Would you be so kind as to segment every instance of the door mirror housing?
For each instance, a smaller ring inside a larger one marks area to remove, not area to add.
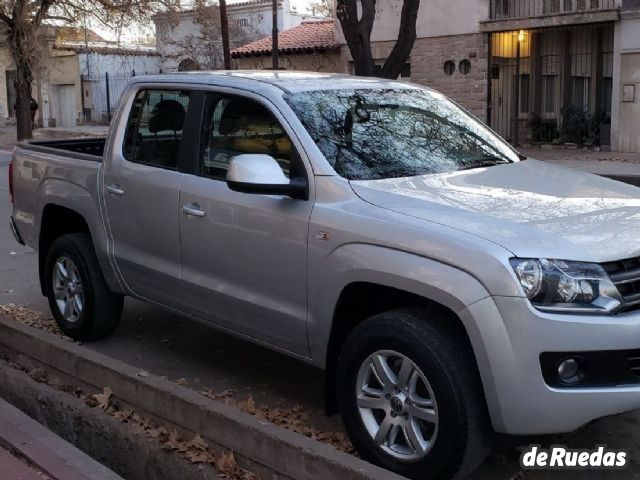
[[[264,154],[242,154],[232,158],[226,176],[226,183],[231,190],[242,193],[269,195],[283,195],[298,199],[308,200],[308,182],[302,178],[296,178],[288,179],[284,174],[279,164],[272,156]]]

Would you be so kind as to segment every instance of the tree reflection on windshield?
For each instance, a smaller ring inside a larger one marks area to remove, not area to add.
[[[477,120],[440,94],[423,89],[360,89],[356,90],[334,90],[303,92],[286,95],[286,99],[324,155],[339,175],[354,180],[393,178],[470,169],[517,161],[517,153]]]

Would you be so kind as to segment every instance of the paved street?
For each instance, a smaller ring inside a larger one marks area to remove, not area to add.
[[[323,402],[323,379],[320,371],[276,353],[240,340],[138,301],[127,299],[121,327],[108,339],[85,346],[140,368],[182,383],[198,390],[209,389],[217,393],[229,389],[235,391],[234,399],[242,400],[251,395],[258,405],[264,404],[270,407],[291,407],[301,404],[309,417],[308,424],[324,432],[343,431],[338,417],[327,418],[322,414]],[[493,453],[473,478],[480,479],[510,479],[519,471],[517,446],[533,443],[566,443],[573,447],[593,448],[597,444],[606,443],[612,448],[624,448],[630,451],[634,464],[623,471],[601,471],[589,474],[589,478],[610,479],[640,478],[640,414],[635,412],[598,421],[568,437],[521,438],[501,437]],[[48,305],[40,293],[37,281],[37,258],[34,252],[15,243],[6,220],[9,214],[7,174],[8,153],[0,151],[0,304],[15,303],[48,313]],[[526,472],[526,478],[536,479],[559,478],[584,478],[584,472],[546,472]]]

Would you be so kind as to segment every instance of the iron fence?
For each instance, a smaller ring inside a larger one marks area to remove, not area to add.
[[[589,145],[609,144],[613,78],[613,24],[593,24],[568,27],[492,33],[490,42],[491,68],[489,79],[489,120],[492,127],[513,144],[534,143],[555,143]]]
[[[125,88],[130,79],[135,76],[135,71],[124,73],[106,73],[94,76],[82,75],[82,104],[84,121],[88,123],[104,124],[108,124],[111,120],[112,115]]]
[[[510,19],[532,17],[547,15],[588,12],[593,11],[613,9],[617,7],[616,0],[491,0],[490,5],[490,19]]]

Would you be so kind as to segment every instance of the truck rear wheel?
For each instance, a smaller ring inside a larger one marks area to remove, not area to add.
[[[346,429],[358,453],[366,460],[413,479],[448,479],[468,474],[479,465],[491,449],[493,435],[479,378],[469,347],[445,326],[446,322],[433,321],[431,313],[420,309],[398,309],[373,316],[354,329],[343,346],[338,362],[337,387],[339,406]]]
[[[47,254],[45,265],[45,286],[50,307],[57,324],[66,335],[76,340],[87,341],[103,338],[110,334],[117,326],[120,320],[123,304],[123,297],[110,291],[103,276],[94,251],[90,235],[83,233],[75,233],[61,236],[53,242]]]

